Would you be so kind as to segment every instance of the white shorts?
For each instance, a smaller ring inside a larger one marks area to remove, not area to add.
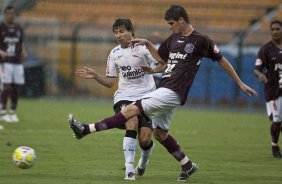
[[[180,105],[180,99],[178,95],[178,94],[167,88],[158,88],[158,89],[142,97],[141,104],[144,111],[145,115],[152,119],[152,124],[153,128],[157,128],[158,127],[164,130],[169,130],[170,124],[174,113],[176,109],[176,107]]]
[[[266,108],[268,116],[273,123],[277,122],[277,123],[282,121],[282,97],[277,98],[276,100],[272,100],[266,103]]]
[[[25,83],[24,70],[23,64],[17,64],[7,63],[3,63],[3,73],[2,82],[5,84],[14,84],[23,85]]]

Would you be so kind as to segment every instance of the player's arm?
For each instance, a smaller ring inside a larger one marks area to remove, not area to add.
[[[102,85],[106,87],[110,88],[114,85],[116,78],[117,77],[110,77],[103,75],[99,73],[93,69],[89,67],[85,66],[84,67],[79,69],[75,72],[77,76],[83,79],[94,79]]]
[[[141,45],[145,45],[149,51],[156,61],[158,61],[158,63],[162,63],[160,64],[164,65],[166,64],[160,56],[157,49],[154,45],[154,44],[149,41],[145,39],[135,38],[137,39],[134,39],[130,41],[132,43],[130,44],[134,46]]]
[[[21,54],[20,58],[21,56],[21,61],[25,61],[23,60],[27,59],[28,55],[26,50],[24,44],[22,44],[22,50]]]
[[[144,65],[140,67],[144,70],[142,71],[144,71],[149,74],[157,73],[161,73],[165,70],[166,66],[167,65],[159,62],[158,64],[154,69],[149,66]]]
[[[257,55],[261,56],[257,58],[255,64],[254,72],[255,76],[259,79],[258,80],[264,83],[267,83],[268,81],[267,77],[266,76],[262,71],[264,67],[264,65],[262,59],[259,58],[264,56],[262,48],[259,52],[259,54]]]
[[[1,59],[5,59],[7,56],[7,52],[4,51],[0,49],[0,55]]]
[[[264,83],[267,83],[268,81],[266,75],[259,70],[255,68],[254,71],[255,76],[259,79],[258,80]]]
[[[232,66],[229,62],[225,57],[222,57],[218,62],[223,69],[229,74],[238,85],[241,89],[242,90],[250,96],[256,96],[258,93],[256,91],[249,87],[241,81],[241,80]]]

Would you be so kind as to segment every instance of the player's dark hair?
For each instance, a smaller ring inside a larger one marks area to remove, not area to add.
[[[282,26],[282,21],[278,20],[275,20],[271,21],[270,25],[270,29],[272,25],[275,24],[279,24],[281,28]]]
[[[5,13],[9,10],[14,10],[16,9],[12,6],[11,5],[7,6],[4,10],[4,14]]]
[[[190,23],[189,17],[185,9],[180,5],[173,5],[166,11],[164,19],[167,21],[172,20],[178,21],[180,17],[184,17],[182,18],[188,23]]]
[[[114,33],[115,29],[117,29],[121,27],[124,27],[127,31],[131,31],[132,32],[132,36],[134,36],[134,31],[132,23],[130,19],[126,19],[118,18],[120,19],[116,19],[114,23],[112,28]]]

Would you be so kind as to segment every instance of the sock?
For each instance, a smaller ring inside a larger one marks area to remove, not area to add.
[[[137,132],[133,130],[126,130],[126,132],[125,136],[123,140],[123,146],[124,156],[125,158],[126,174],[130,172],[135,172],[134,166],[133,165],[135,160],[136,146],[136,138]]]
[[[11,109],[14,110],[16,109],[18,101],[18,91],[16,86],[13,86],[11,92]]]
[[[96,131],[100,131],[113,128],[119,127],[124,124],[127,120],[121,112],[118,112],[118,113],[111,117],[105,119],[99,122],[95,123],[95,129]]]
[[[273,145],[274,144],[277,144],[279,139],[280,131],[281,123],[272,123],[271,125],[270,132],[272,140]]]
[[[10,94],[10,91],[6,90],[4,90],[1,94],[1,98],[2,110],[6,110],[7,102],[8,98]]]
[[[182,171],[187,171],[191,169],[192,167],[192,163],[181,149],[179,145],[177,143],[175,139],[170,135],[168,135],[167,139],[166,139],[162,142],[160,142],[174,158],[178,161],[179,161],[182,168]]]
[[[145,169],[149,161],[149,158],[152,153],[152,152],[154,148],[154,144],[152,140],[151,141],[151,142],[149,146],[147,147],[142,147],[140,144],[141,156],[138,163],[138,167],[142,169]]]

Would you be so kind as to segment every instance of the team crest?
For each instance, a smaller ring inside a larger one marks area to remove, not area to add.
[[[190,43],[186,44],[186,45],[184,49],[185,52],[189,54],[193,53],[194,47],[195,46],[191,43]]]

